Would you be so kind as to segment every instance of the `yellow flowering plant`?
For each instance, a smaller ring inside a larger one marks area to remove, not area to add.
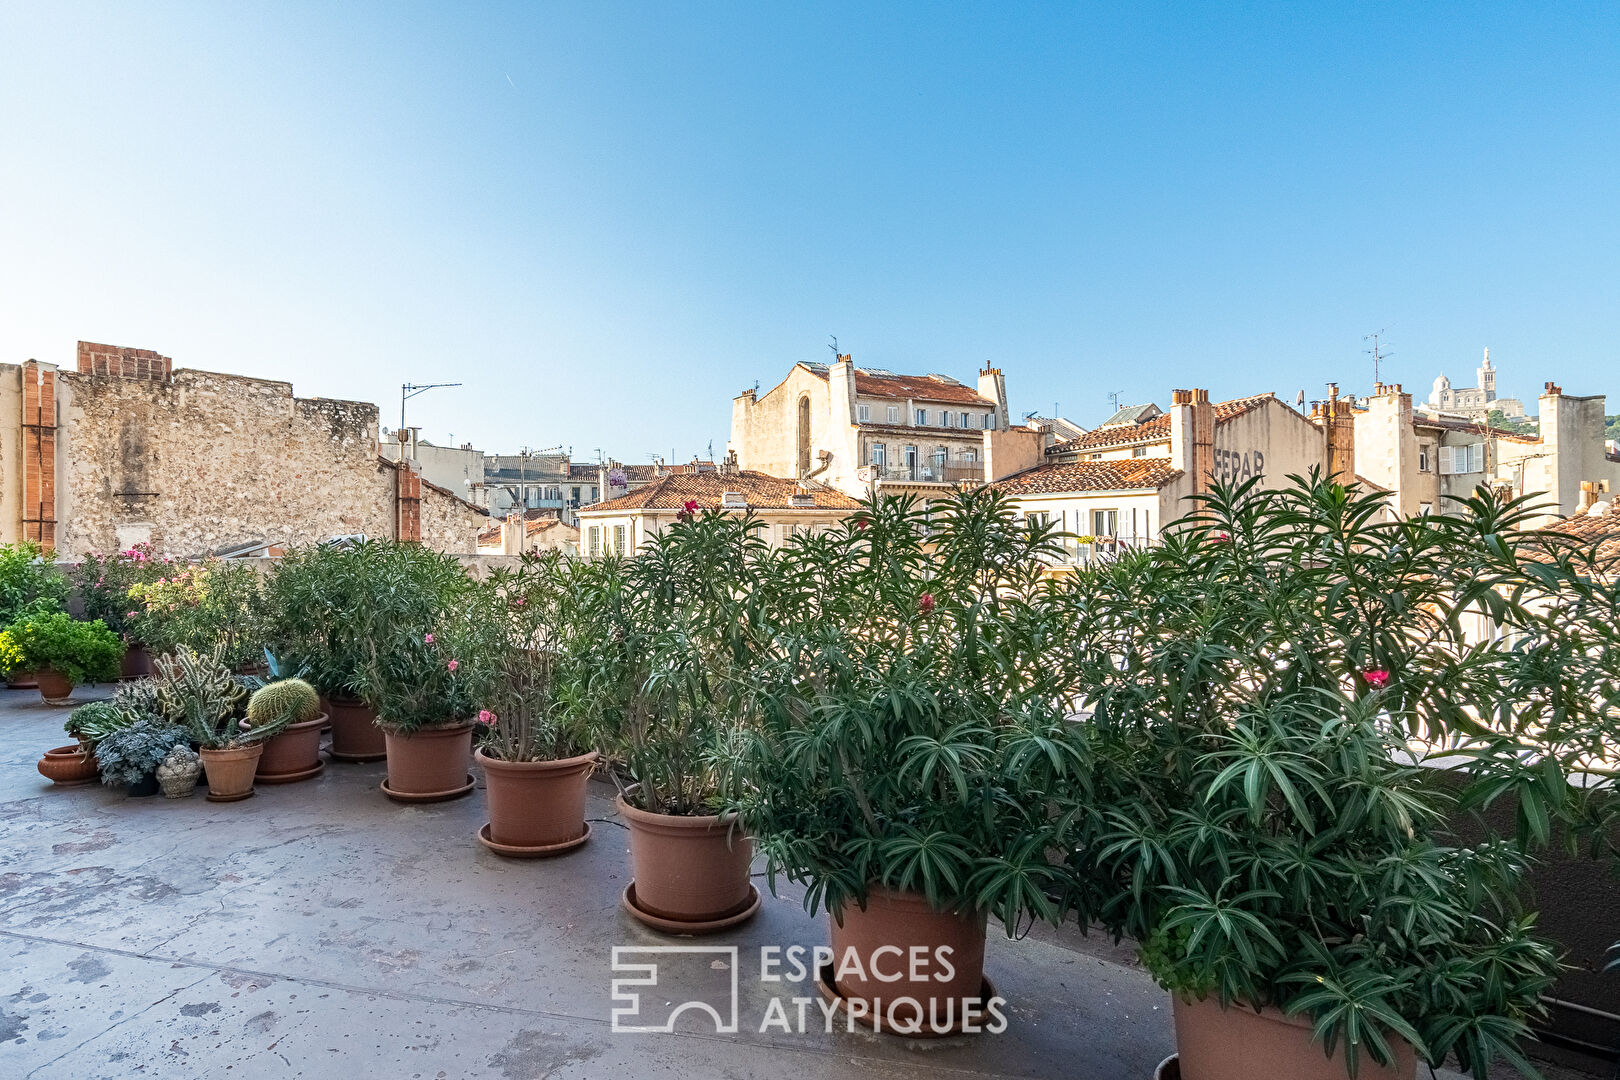
[[[9,630],[0,630],[0,676],[8,676],[22,664],[23,660],[22,650]]]

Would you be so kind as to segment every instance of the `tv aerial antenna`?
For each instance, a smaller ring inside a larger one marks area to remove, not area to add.
[[[1373,357],[1375,384],[1381,382],[1381,363],[1394,355],[1392,350],[1383,345],[1381,338],[1386,332],[1382,328],[1378,331],[1364,336],[1363,341],[1372,343],[1370,348],[1362,350],[1364,353]]]
[[[1113,411],[1117,413],[1120,408],[1120,401],[1123,396],[1124,392],[1120,391],[1114,391],[1106,395],[1111,401]]]

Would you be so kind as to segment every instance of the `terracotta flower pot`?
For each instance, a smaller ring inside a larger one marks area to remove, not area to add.
[[[328,696],[329,715],[332,732],[331,756],[340,761],[361,762],[382,760],[388,753],[383,731],[377,726],[375,711],[361,699],[338,696]]]
[[[8,689],[38,689],[37,673],[32,671],[23,671],[19,670],[11,673],[7,678],[6,684]]]
[[[120,680],[127,681],[137,680],[153,673],[152,656],[144,645],[130,643],[121,662]]]
[[[1287,1077],[1291,1080],[1343,1080],[1348,1075],[1341,1040],[1332,1059],[1324,1055],[1322,1043],[1314,1041],[1312,1023],[1307,1016],[1289,1017],[1273,1007],[1258,1012],[1237,1004],[1223,1009],[1216,997],[1191,1002],[1176,994],[1173,1007],[1181,1080],[1251,1080],[1256,1077]],[[1359,1080],[1413,1080],[1417,1070],[1415,1051],[1408,1042],[1392,1034],[1386,1034],[1397,1057],[1393,1067],[1378,1066],[1364,1050],[1359,1058]]]
[[[701,924],[725,920],[758,904],[758,897],[750,882],[753,841],[734,825],[734,819],[714,816],[680,816],[650,813],[631,806],[620,796],[616,809],[629,827],[633,901],[626,897],[634,915],[649,915],[672,923]]]
[[[324,714],[314,719],[290,725],[262,743],[263,749],[257,765],[256,778],[259,782],[282,783],[313,778],[321,771],[323,764],[320,755],[321,733],[328,719]],[[249,724],[244,720],[240,725],[243,730],[249,730]]]
[[[588,832],[584,816],[588,779],[598,757],[595,751],[566,759],[526,762],[510,762],[486,756],[481,750],[473,755],[485,774],[489,818],[488,833],[493,844],[518,849],[551,849],[583,840]]]
[[[473,725],[468,722],[416,730],[408,734],[384,728],[388,776],[384,789],[387,795],[408,800],[432,800],[456,797],[470,792],[473,787],[469,771]]]
[[[841,997],[866,1002],[882,1031],[918,1035],[945,1034],[963,1023],[968,1010],[976,1010],[982,1023],[983,971],[987,920],[985,912],[959,913],[935,911],[921,894],[897,891],[873,884],[869,890],[866,909],[848,903],[841,909],[842,921],[830,917],[834,983]]]
[[[76,786],[90,783],[99,779],[99,766],[93,751],[86,753],[79,744],[60,747],[47,751],[37,764],[38,772],[59,786]]]
[[[47,704],[61,704],[68,701],[76,684],[71,679],[47,668],[36,673],[37,685],[43,699]]]
[[[254,776],[263,747],[262,743],[254,743],[246,746],[223,749],[199,749],[209,789],[207,798],[211,801],[222,802],[244,799],[254,794],[253,788]]]

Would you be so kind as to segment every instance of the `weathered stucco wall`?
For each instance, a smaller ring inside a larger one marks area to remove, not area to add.
[[[58,373],[61,430],[58,550],[69,556],[150,540],[162,552],[179,556],[200,554],[249,540],[288,544],[315,542],[337,534],[395,535],[394,469],[379,466],[377,455],[378,411],[371,403],[293,397],[290,383],[194,370],[179,370],[169,380],[67,372]],[[423,489],[423,542],[448,551],[471,552],[479,514],[471,507],[431,489]]]

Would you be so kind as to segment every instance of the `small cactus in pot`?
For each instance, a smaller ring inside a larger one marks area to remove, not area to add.
[[[253,692],[248,702],[246,713],[247,725],[252,728],[274,725],[288,725],[313,721],[321,716],[319,695],[309,683],[297,678],[291,678],[267,684]]]
[[[189,797],[194,791],[202,771],[202,765],[198,754],[187,745],[181,744],[173,747],[166,755],[156,770],[156,777],[165,797],[172,799]]]

